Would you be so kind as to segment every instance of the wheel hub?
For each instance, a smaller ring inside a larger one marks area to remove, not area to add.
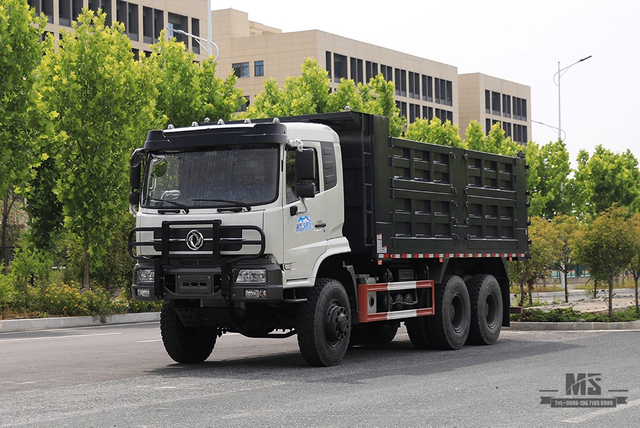
[[[350,323],[346,308],[343,307],[334,303],[329,306],[326,315],[326,336],[329,342],[338,342],[346,338],[349,330],[349,325]]]

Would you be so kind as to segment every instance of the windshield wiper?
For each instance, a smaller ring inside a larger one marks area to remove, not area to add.
[[[186,206],[180,203],[170,200],[154,198],[148,198],[148,201],[155,202],[160,202],[169,204],[183,210],[185,214],[189,214],[189,207]],[[168,210],[156,207],[153,208],[158,208],[158,212],[161,213],[170,212],[173,210]]]
[[[214,202],[225,203],[233,205],[235,207],[239,207],[244,208],[248,211],[250,211],[252,207],[248,204],[243,202],[223,199],[211,199],[195,198],[191,201],[198,202]]]

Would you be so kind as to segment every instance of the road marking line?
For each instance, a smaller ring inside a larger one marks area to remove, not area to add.
[[[76,335],[54,336],[41,337],[25,338],[4,339],[0,339],[0,342],[12,342],[23,341],[38,340],[55,339],[74,338],[85,337],[100,336],[115,335],[119,335],[123,333],[119,332],[113,332],[111,333],[102,333],[90,334]]]
[[[629,402],[625,404],[612,408],[603,409],[590,413],[569,419],[562,421],[568,423],[582,423],[594,418],[611,413],[627,409],[640,405],[640,398]]]
[[[134,343],[147,343],[156,342],[160,342],[163,340],[161,339],[152,339],[154,340],[149,340],[137,341]]]

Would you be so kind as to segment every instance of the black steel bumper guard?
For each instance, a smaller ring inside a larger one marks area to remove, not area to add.
[[[163,221],[161,227],[138,227],[131,230],[128,239],[129,254],[134,259],[140,262],[153,264],[155,273],[154,295],[159,298],[165,295],[164,278],[167,268],[179,270],[181,266],[194,267],[208,267],[207,271],[219,271],[221,276],[222,297],[231,298],[232,272],[232,266],[240,261],[258,259],[263,257],[265,249],[265,235],[261,227],[249,225],[239,225],[223,226],[221,220],[199,220],[197,221]],[[155,251],[160,252],[160,258],[134,254],[134,248],[153,247]],[[153,240],[136,242],[135,238],[138,232],[153,232]],[[259,235],[259,239],[245,239],[243,235],[245,231],[254,231]],[[247,247],[255,249],[248,254],[234,255],[227,253],[241,251]]]

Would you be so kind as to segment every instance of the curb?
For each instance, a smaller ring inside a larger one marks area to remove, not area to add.
[[[137,313],[112,315],[105,317],[104,323],[99,317],[86,316],[82,317],[59,317],[28,319],[0,320],[0,333],[9,332],[66,328],[94,326],[109,324],[122,324],[159,321],[160,317],[160,312],[149,312],[145,313]]]
[[[96,326],[110,324],[123,324],[147,322],[155,322],[160,320],[160,312],[122,314],[107,316],[105,322],[101,321],[99,317],[88,316],[84,317],[61,317],[30,319],[20,319],[0,321],[0,333],[66,328]],[[521,331],[576,331],[599,330],[640,330],[640,320],[631,322],[511,322],[509,327],[504,330]]]
[[[640,320],[636,321],[628,322],[511,322],[509,327],[505,328],[510,330],[527,331],[575,331],[598,330],[640,330]]]

